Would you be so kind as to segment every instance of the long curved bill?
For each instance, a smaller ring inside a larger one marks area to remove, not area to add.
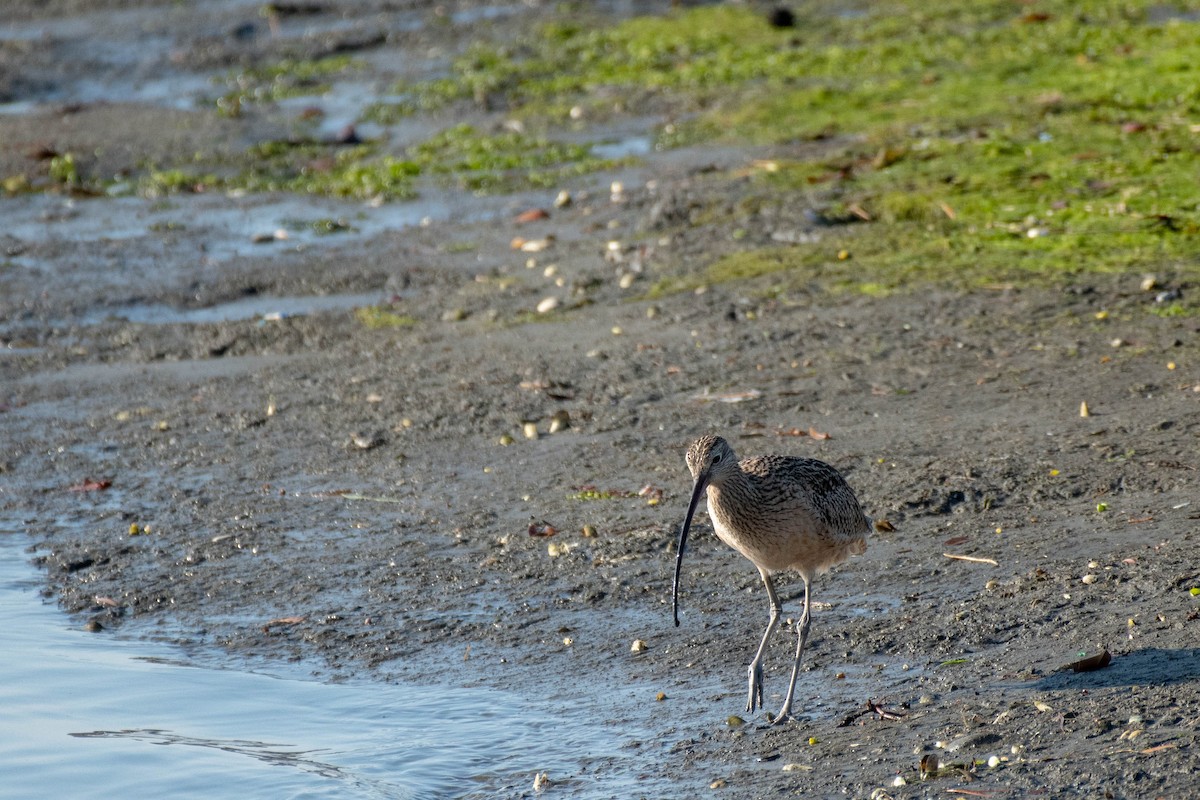
[[[675,627],[680,625],[678,614],[678,595],[681,566],[688,533],[699,501],[707,486],[707,480],[702,476],[696,480],[691,498],[684,521],[681,527],[678,541],[676,563],[673,584],[673,593],[672,600]]]

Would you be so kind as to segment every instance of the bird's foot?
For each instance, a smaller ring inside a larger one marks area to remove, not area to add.
[[[763,684],[763,671],[761,663],[756,664],[751,664],[748,671],[748,680],[749,686],[748,699],[746,709],[746,713],[751,713],[764,706],[763,699],[764,695]]]
[[[779,713],[769,718],[768,726],[776,726],[785,723],[795,721],[795,717],[793,715],[789,706],[786,706],[781,709]]]

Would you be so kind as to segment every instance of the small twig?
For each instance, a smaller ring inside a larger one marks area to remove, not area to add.
[[[838,727],[846,727],[859,718],[865,715],[873,713],[878,714],[881,719],[897,721],[902,720],[903,716],[887,710],[869,698],[862,707],[848,715],[839,723]]]
[[[947,553],[943,553],[944,557],[952,559],[978,563],[985,563],[994,566],[998,566],[998,562],[995,559]]]
[[[886,710],[880,705],[868,699],[867,704],[868,710],[878,714],[882,719],[896,721],[902,720],[904,716]]]

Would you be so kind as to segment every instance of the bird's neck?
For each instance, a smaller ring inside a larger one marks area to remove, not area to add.
[[[756,492],[754,484],[744,472],[739,471],[724,475],[719,482],[710,483],[708,487],[708,495],[711,503],[737,504],[751,501]]]

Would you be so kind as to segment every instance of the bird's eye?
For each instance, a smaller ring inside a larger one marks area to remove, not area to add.
[[[712,464],[718,464],[721,460],[721,454],[713,454],[711,461]]]

